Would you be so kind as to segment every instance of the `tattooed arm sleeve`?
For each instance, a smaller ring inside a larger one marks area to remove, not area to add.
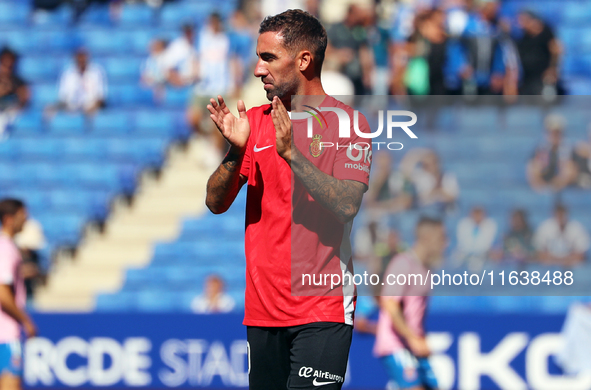
[[[295,147],[292,151],[291,166],[294,173],[307,190],[309,194],[325,208],[334,214],[341,224],[347,223],[355,217],[359,210],[364,192],[367,190],[367,186],[363,183],[351,180],[340,180],[321,171],[308,160],[304,155],[299,152],[293,153]]]
[[[240,168],[244,158],[244,152],[231,148],[227,155],[214,173],[210,177],[207,184],[206,206],[215,214],[223,213],[229,209],[241,188],[245,183],[247,179],[240,174]]]

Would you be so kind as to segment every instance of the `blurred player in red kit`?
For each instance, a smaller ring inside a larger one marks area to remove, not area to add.
[[[316,18],[302,10],[289,10],[267,18],[260,25],[257,47],[258,62],[253,73],[262,80],[270,103],[247,111],[243,101],[238,102],[238,118],[230,112],[221,96],[211,100],[208,109],[218,129],[231,146],[227,155],[208,181],[206,204],[216,214],[225,212],[231,205],[242,186],[248,182],[246,214],[245,248],[247,264],[244,323],[247,327],[247,338],[249,349],[249,388],[253,390],[284,389],[339,389],[343,386],[351,339],[355,301],[353,292],[344,285],[338,287],[326,286],[312,294],[294,294],[293,287],[300,288],[301,275],[293,269],[310,269],[319,274],[352,274],[350,236],[352,223],[367,189],[371,159],[371,144],[364,143],[364,148],[324,147],[367,141],[351,130],[353,136],[343,138],[335,129],[339,124],[337,115],[331,112],[320,113],[324,107],[335,107],[344,110],[353,118],[353,110],[325,93],[319,78],[327,44],[326,31]],[[304,104],[323,118],[313,122],[314,137],[308,137],[305,130],[306,120],[291,120],[292,113],[305,111]],[[292,107],[292,96],[307,96],[304,100]],[[364,117],[359,126],[362,132],[369,132],[367,122]]]

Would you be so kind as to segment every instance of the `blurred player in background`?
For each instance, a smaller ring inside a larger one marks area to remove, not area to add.
[[[250,361],[249,380],[250,390],[285,389],[339,389],[343,386],[352,334],[354,297],[342,291],[332,290],[308,296],[294,294],[292,280],[292,266],[315,264],[331,272],[352,272],[349,235],[353,219],[357,213],[368,184],[372,149],[357,152],[359,169],[351,169],[352,161],[347,148],[329,148],[315,147],[312,140],[304,138],[307,144],[297,146],[306,133],[293,130],[289,112],[292,108],[292,96],[308,96],[315,107],[339,107],[352,113],[352,109],[326,94],[319,78],[327,44],[326,30],[315,17],[301,10],[291,10],[268,18],[261,23],[257,47],[258,60],[254,75],[260,77],[268,98],[272,103],[246,111],[244,101],[238,101],[239,118],[231,114],[222,97],[208,105],[212,119],[231,147],[224,160],[208,181],[206,204],[213,213],[223,213],[229,208],[242,186],[248,181],[245,242],[247,269],[247,281],[245,299],[245,321]],[[349,140],[335,139],[337,132],[333,131],[322,140],[357,142],[356,136]],[[326,115],[328,128],[337,121],[336,115]],[[361,131],[368,131],[366,120]]]
[[[23,278],[19,271],[22,260],[19,250],[14,242],[14,236],[21,231],[27,218],[27,211],[23,202],[15,199],[5,199],[0,201],[0,221],[2,225],[0,233],[0,361],[0,390],[16,390],[21,388],[22,358],[20,335],[22,326],[27,337],[33,337],[36,333],[35,325],[24,310],[26,302],[26,292]]]
[[[429,286],[392,284],[386,283],[382,293],[374,353],[382,362],[390,378],[389,388],[420,390],[437,388],[437,381],[428,359],[430,351],[426,341],[423,323],[428,300]],[[386,270],[384,277],[391,275],[422,274],[426,278],[428,269],[439,262],[442,257],[447,244],[447,240],[443,223],[439,219],[423,218],[417,224],[415,245],[408,251],[394,257]]]

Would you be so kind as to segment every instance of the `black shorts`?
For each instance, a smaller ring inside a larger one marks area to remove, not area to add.
[[[289,327],[247,327],[247,336],[249,356],[249,390],[258,390],[315,389],[332,390],[341,389],[344,381],[352,335],[353,327],[347,324],[326,322],[321,322]]]

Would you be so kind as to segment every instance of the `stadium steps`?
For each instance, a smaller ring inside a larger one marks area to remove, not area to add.
[[[40,311],[84,312],[94,310],[96,295],[103,293],[112,293],[120,290],[123,285],[126,269],[146,267],[153,255],[153,241],[165,242],[175,240],[180,233],[183,218],[197,216],[205,211],[204,202],[206,182],[212,168],[203,168],[203,156],[211,153],[203,142],[193,139],[186,150],[179,148],[172,151],[164,167],[160,178],[144,177],[132,206],[118,205],[107,222],[104,233],[93,233],[81,244],[75,256],[60,258],[49,277],[47,285],[39,290],[35,299],[35,308]]]

